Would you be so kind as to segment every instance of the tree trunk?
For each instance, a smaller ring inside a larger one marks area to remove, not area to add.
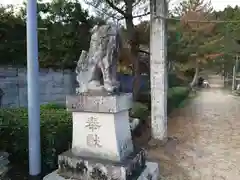
[[[134,78],[133,83],[133,99],[136,100],[137,100],[139,94],[140,88],[140,71],[138,57],[138,53],[139,47],[138,38],[133,21],[132,11],[133,1],[128,0],[128,1],[124,2],[126,3],[126,15],[125,19],[127,30],[128,38],[130,46],[131,53],[131,57],[133,68],[133,74]]]
[[[191,81],[190,85],[192,89],[197,83],[198,78],[199,74],[199,65],[197,61],[196,63],[195,72],[192,82]]]

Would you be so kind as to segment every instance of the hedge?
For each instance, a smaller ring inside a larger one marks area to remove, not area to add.
[[[170,88],[168,91],[168,97],[167,108],[169,114],[174,108],[175,108],[179,106],[181,102],[187,98],[189,94],[190,90],[188,87],[180,87],[182,86],[178,87]]]
[[[71,114],[64,109],[47,109],[44,107],[42,108],[40,117],[41,119],[41,135],[42,157],[42,165],[44,171],[56,168],[57,159],[56,158],[58,154],[68,149],[71,143],[72,135],[72,129]],[[10,159],[11,163],[18,165],[27,167],[28,163],[28,116],[26,108],[19,108],[17,109],[1,109],[0,112],[0,150],[6,151],[10,153]]]
[[[171,72],[173,73],[168,73],[168,86],[169,88],[173,88],[177,86],[184,85],[186,85],[187,84],[185,80],[184,82],[184,80],[179,78],[176,73]]]
[[[49,104],[41,106],[41,140],[42,158],[42,162],[43,172],[46,173],[56,168],[57,168],[57,155],[66,150],[70,148],[72,137],[72,126],[71,113],[67,112],[64,107],[52,104]],[[13,165],[24,167],[27,171],[28,161],[28,114],[26,108],[19,108],[15,109],[0,109],[0,150],[7,151],[10,155],[10,160]],[[175,107],[177,103],[187,97],[188,92],[188,88],[179,87],[169,89],[168,98],[168,103],[170,107]],[[136,103],[131,110],[130,115],[133,117],[137,117],[141,119],[145,118],[149,115],[149,111],[146,105],[140,103]]]
[[[49,172],[57,167],[57,155],[65,151],[70,148],[71,144],[72,136],[72,124],[71,113],[67,112],[65,108],[62,106],[54,104],[47,104],[41,106],[40,122],[41,124],[41,132],[42,166],[44,174]],[[12,164],[17,167],[25,167],[25,172],[28,168],[28,114],[26,108],[18,108],[16,109],[0,109],[0,150],[7,151],[10,155],[10,160]],[[137,102],[133,107],[130,113],[132,117],[137,117],[142,118],[148,114],[148,110],[147,107]]]
[[[183,86],[176,86],[178,87],[173,87],[168,89],[167,100],[168,103],[167,104],[168,113],[172,111],[171,110],[177,107],[188,95],[190,91],[191,90],[187,87]],[[151,97],[150,93],[146,92],[140,94],[138,101],[142,103],[147,105],[149,110],[151,109]]]

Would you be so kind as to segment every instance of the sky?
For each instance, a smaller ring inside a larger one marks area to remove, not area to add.
[[[229,5],[235,7],[233,6],[239,5],[240,7],[240,0],[211,0],[213,7],[216,10],[222,10]],[[20,5],[22,4],[24,0],[0,0],[0,4],[1,4],[8,5],[6,4]],[[181,0],[172,0],[172,3],[170,4],[175,4],[179,2]],[[78,0],[80,1],[82,0]],[[171,8],[170,6],[169,8]]]
[[[213,7],[215,10],[222,10],[229,5],[233,7],[237,6],[236,5],[240,6],[240,1],[238,0],[211,0]],[[181,0],[172,0],[173,5],[175,1],[177,3]]]
[[[218,10],[222,10],[228,5],[232,6],[239,5],[240,7],[240,1],[238,0],[213,0],[210,2],[212,2],[214,9]],[[0,4],[4,4],[5,5],[7,4],[20,5],[22,4],[24,0],[1,0]],[[174,0],[171,2],[179,2],[179,0]]]

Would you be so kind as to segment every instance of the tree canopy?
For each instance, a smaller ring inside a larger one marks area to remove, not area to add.
[[[77,1],[57,0],[50,3],[38,3],[38,25],[39,29],[38,33],[39,43],[39,61],[41,67],[62,68],[73,68],[75,65],[81,51],[88,49],[90,37],[89,30],[93,25],[100,21],[100,19],[89,16],[88,12],[82,8],[81,4]],[[22,65],[26,65],[26,6],[22,8],[19,14],[15,15],[12,7],[4,7],[2,6],[0,10],[0,52],[1,64]]]
[[[238,53],[240,36],[240,7],[228,7],[221,11],[213,11],[210,4],[202,0],[187,0],[178,6],[175,12],[169,15],[167,22],[168,26],[168,60],[174,70],[182,72],[186,71],[195,67],[195,60],[200,60],[201,67],[220,67],[222,63],[226,64],[232,64],[235,55]],[[88,50],[90,37],[89,30],[95,24],[106,20],[104,16],[94,17],[90,16],[87,10],[84,10],[78,1],[62,0],[56,0],[49,3],[38,3],[38,27],[40,28],[38,33],[39,39],[39,61],[41,67],[62,68],[74,68],[82,50]],[[0,54],[1,64],[19,65],[23,66],[26,65],[26,6],[24,6],[18,14],[15,13],[12,6],[0,6]],[[139,44],[149,45],[149,21],[144,21],[137,25],[133,25],[133,17],[148,13],[148,9],[146,5],[141,10],[137,10],[141,3],[144,4],[144,0],[130,1],[115,1],[101,0],[103,1],[96,0],[91,2],[101,6],[97,9],[106,10],[105,16],[118,18],[122,18],[130,24],[126,28],[126,38],[133,34],[129,40],[132,47],[128,56],[129,65],[133,63],[132,58],[137,57],[139,50]],[[212,21],[205,23],[201,23],[201,21]],[[132,52],[136,56],[131,56]],[[215,58],[215,61],[210,60]]]

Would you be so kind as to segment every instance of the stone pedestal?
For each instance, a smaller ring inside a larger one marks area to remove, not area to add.
[[[68,151],[58,156],[58,170],[45,177],[44,180],[57,179],[65,179],[94,180],[135,180],[139,179],[143,180],[145,176],[157,177],[158,173],[158,165],[155,163],[146,164],[145,150],[133,146],[130,128],[128,111],[132,105],[132,95],[124,93],[126,94],[111,95],[91,94],[85,95],[67,96],[67,110],[72,111],[73,127],[73,133],[72,148]],[[155,174],[151,174],[151,170],[148,169],[154,169]]]
[[[4,152],[0,152],[0,179],[7,179],[6,175],[9,169],[8,153]]]
[[[137,180],[159,180],[159,168],[157,163],[151,162],[146,162],[146,167],[142,173],[141,173],[139,177],[135,178]],[[68,178],[60,176],[58,172],[58,170],[57,170],[52,173],[48,175],[43,179],[46,180],[73,180],[72,178]],[[123,179],[111,178],[113,179],[108,179],[111,180],[125,180]],[[103,180],[101,179],[99,178],[99,180]]]

